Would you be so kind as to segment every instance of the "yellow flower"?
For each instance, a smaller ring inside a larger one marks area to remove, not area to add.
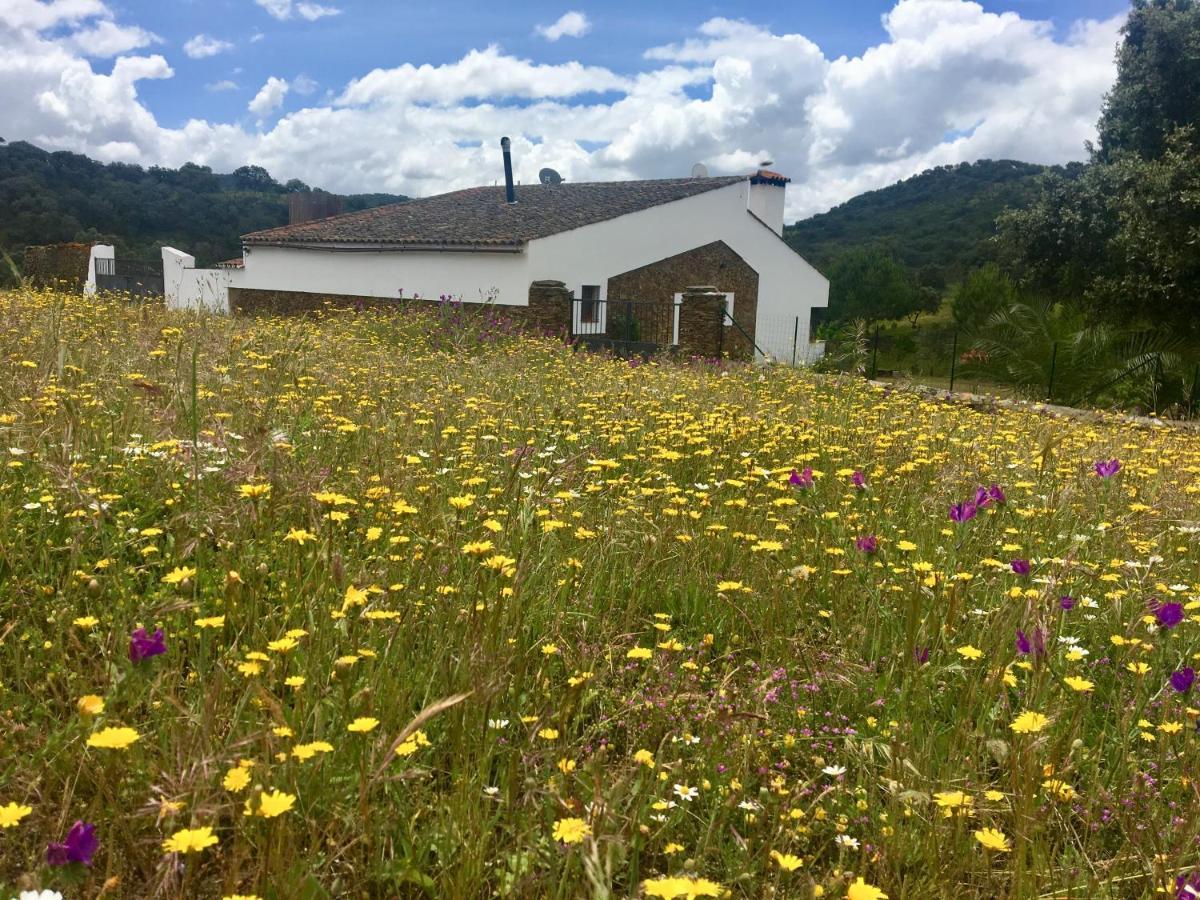
[[[110,749],[125,749],[141,738],[135,729],[127,727],[108,727],[92,734],[88,739],[87,746],[92,747]]]
[[[559,736],[559,730],[552,728],[545,728],[538,731],[538,737],[547,740],[556,740]]]
[[[724,891],[720,885],[709,880],[685,877],[666,877],[642,881],[642,888],[647,897],[663,898],[663,900],[672,900],[672,898],[685,898],[691,900],[701,897],[720,897]]]
[[[541,653],[546,656],[558,654],[560,649],[554,643],[548,643],[541,646]]]
[[[346,727],[349,732],[360,733],[365,733],[370,731],[378,726],[380,720],[370,717],[358,717]]]
[[[302,547],[306,542],[315,540],[317,536],[304,529],[289,529],[288,533],[283,540],[294,542]]]
[[[188,579],[194,577],[197,573],[197,569],[190,567],[175,567],[171,572],[163,576],[161,580],[165,584],[177,585]]]
[[[249,498],[255,498],[268,496],[271,491],[271,485],[264,483],[247,483],[239,486],[239,493],[242,497]]]
[[[651,648],[635,647],[626,652],[626,658],[638,660],[642,660],[651,658],[653,654]]]
[[[245,815],[254,815],[264,818],[274,818],[290,810],[295,804],[296,796],[282,792],[276,789],[268,793],[260,793],[257,809],[252,809],[252,804],[250,800],[246,801]]]
[[[1126,669],[1130,672],[1140,677],[1146,675],[1151,671],[1151,667],[1147,664],[1143,662],[1131,662],[1126,664]]]
[[[969,812],[974,803],[974,797],[962,791],[946,791],[934,793],[934,799],[938,807],[946,811],[947,817],[956,811]]]
[[[1049,722],[1048,718],[1041,713],[1030,711],[1024,711],[1011,723],[1010,728],[1015,732],[1021,734],[1030,734],[1042,731]]]
[[[10,802],[5,806],[0,806],[0,828],[10,828],[15,826],[24,818],[32,812],[32,808],[28,806],[19,805],[14,802]]]
[[[85,629],[91,629],[100,621],[94,616],[85,616],[74,619],[73,624],[76,626]]]
[[[165,852],[181,853],[198,852],[219,842],[211,827],[205,826],[194,829],[183,829],[178,831],[171,837],[161,842]]]
[[[652,751],[644,749],[640,749],[633,755],[633,760],[637,763],[651,769],[655,768],[656,764]]]
[[[223,787],[228,791],[232,793],[238,793],[245,789],[249,784],[250,780],[250,774],[246,768],[239,766],[228,770],[223,779]]]
[[[591,833],[590,826],[581,818],[565,818],[556,821],[553,832],[553,839],[566,844],[574,844],[582,842],[583,838]]]
[[[1063,681],[1073,690],[1079,692],[1091,692],[1094,688],[1094,683],[1086,679],[1075,676],[1066,676]]]
[[[981,650],[971,645],[965,645],[957,648],[956,652],[965,659],[974,661],[980,659],[983,655]]]
[[[450,497],[448,502],[455,510],[465,510],[474,504],[475,496],[469,493],[464,495]]]
[[[94,716],[103,713],[105,706],[103,698],[97,695],[88,694],[80,697],[77,702],[77,707],[80,713],[84,715]]]
[[[853,883],[849,885],[846,896],[848,900],[888,900],[887,894],[880,889],[865,882],[861,875]]]
[[[803,859],[794,855],[781,853],[773,850],[770,854],[782,870],[791,872],[803,866]]]
[[[196,626],[202,628],[223,628],[225,623],[225,615],[219,615],[210,617],[200,618],[195,621]]]
[[[974,832],[975,838],[982,846],[988,850],[996,852],[1011,852],[1011,846],[1006,836],[1000,830],[992,828],[984,828]]]

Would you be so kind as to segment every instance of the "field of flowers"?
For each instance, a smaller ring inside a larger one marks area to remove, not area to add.
[[[667,362],[637,365],[590,355],[468,315],[333,313],[314,320],[184,318],[145,305],[16,291],[0,295],[0,898],[42,889],[73,897],[995,898],[1193,897],[1200,888],[1196,657],[1200,646],[1200,436],[1051,419],[1016,411],[983,412],[782,368]]]

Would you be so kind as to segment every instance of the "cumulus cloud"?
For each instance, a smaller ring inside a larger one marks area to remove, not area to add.
[[[309,21],[314,21],[324,17],[340,15],[341,10],[334,7],[321,5],[313,2],[293,2],[293,0],[255,0],[255,2],[274,18],[283,21],[297,16]]]
[[[232,49],[233,43],[211,37],[205,34],[198,34],[187,41],[183,46],[184,54],[193,59],[201,59],[213,56]]]
[[[388,190],[419,196],[498,180],[498,136],[511,135],[518,178],[531,181],[541,166],[554,166],[570,181],[681,176],[700,160],[714,173],[748,171],[766,157],[794,180],[788,191],[788,218],[806,215],[933,166],[985,158],[1012,158],[1052,164],[1081,158],[1115,71],[1113,53],[1122,19],[1081,22],[1060,34],[1050,24],[1011,13],[991,13],[969,0],[898,0],[883,19],[885,38],[857,56],[832,59],[803,34],[776,33],[756,23],[716,17],[674,43],[648,48],[637,71],[621,72],[579,61],[550,64],[517,57],[496,46],[475,49],[444,65],[402,65],[370,71],[264,126],[289,95],[314,87],[302,79],[269,78],[248,106],[260,127],[192,120],[177,128],[161,127],[137,95],[139,81],[173,74],[162,56],[119,52],[109,75],[92,66],[77,37],[116,18],[99,0],[0,0],[0,134],[107,159],[174,165],[190,160],[227,170],[249,162],[264,166],[274,174],[341,191]],[[305,17],[293,0],[258,0],[273,16]]]
[[[554,42],[563,37],[581,37],[591,30],[591,22],[584,13],[577,11],[568,11],[552,24],[548,25],[538,25],[534,31],[548,41]]]
[[[209,92],[220,92],[237,90],[238,86],[236,82],[226,79],[204,85]]]
[[[289,85],[286,80],[272,76],[267,79],[262,87],[248,105],[248,111],[260,117],[266,117],[280,107],[289,89]]]

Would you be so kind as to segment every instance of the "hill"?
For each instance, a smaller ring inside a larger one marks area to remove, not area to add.
[[[115,244],[120,258],[156,263],[160,245],[174,245],[195,255],[199,266],[240,255],[240,234],[288,223],[288,193],[310,189],[299,180],[280,184],[259,166],[244,166],[229,174],[213,173],[210,168],[189,163],[177,169],[116,163],[104,164],[72,152],[48,152],[24,141],[0,145],[0,247],[18,262],[26,245],[73,241],[101,241]],[[344,197],[344,210],[352,211],[404,200],[403,195],[363,194]],[[0,266],[0,283],[9,273],[6,266]]]
[[[997,215],[1006,208],[1024,208],[1034,196],[1040,176],[1049,171],[1064,171],[1059,167],[1049,167],[1008,160],[985,160],[931,169],[893,185],[858,196],[824,213],[785,227],[784,239],[820,269],[826,267],[845,250],[868,246],[884,246],[909,267],[946,282],[958,281],[967,270],[994,259],[992,243]]]

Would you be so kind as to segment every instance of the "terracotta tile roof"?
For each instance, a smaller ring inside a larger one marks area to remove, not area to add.
[[[780,186],[784,186],[791,181],[791,179],[779,173],[769,170],[761,168],[749,177],[751,184],[770,184]]]
[[[517,185],[517,204],[506,204],[504,185],[472,188],[244,235],[242,239],[246,245],[337,243],[394,244],[398,245],[515,248],[526,242],[700,194],[746,180],[746,175],[640,181]]]
[[[244,268],[244,258],[241,257],[231,259],[214,263],[214,267],[219,268]]]

